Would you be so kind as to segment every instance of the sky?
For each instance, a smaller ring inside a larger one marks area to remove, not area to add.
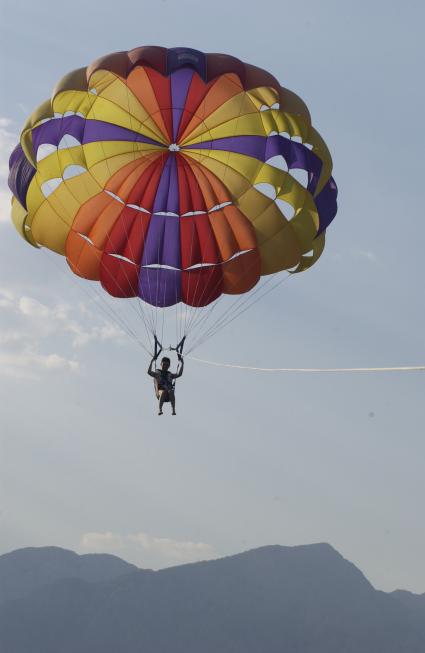
[[[425,306],[423,292],[424,195],[422,122],[425,106],[422,65],[425,6],[413,0],[402,3],[329,1],[296,3],[279,0],[262,3],[186,0],[132,1],[91,3],[75,0],[70,4],[1,0],[0,51],[0,414],[0,554],[20,547],[57,545],[83,553],[108,551],[147,569],[228,555],[266,544],[296,545],[327,541],[360,568],[376,588],[388,591],[398,588],[425,593],[423,497],[425,493],[424,373],[310,375],[290,373],[266,373],[209,366],[189,359],[177,389],[177,415],[158,418],[146,353],[118,327],[116,313],[135,320],[130,308],[117,300],[112,315],[99,303],[91,285],[76,280],[59,257],[27,246],[9,221],[10,194],[6,183],[8,158],[28,114],[49,96],[56,82],[68,71],[85,66],[103,54],[148,44],[192,47],[208,52],[225,52],[270,71],[308,104],[314,124],[331,149],[339,192],[339,212],[328,232],[325,253],[311,271],[290,278],[193,353],[208,360],[264,367],[370,367],[424,364]],[[137,319],[132,325],[141,339],[145,332]]]

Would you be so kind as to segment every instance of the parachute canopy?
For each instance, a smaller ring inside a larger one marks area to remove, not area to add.
[[[337,188],[331,175],[332,161],[326,144],[312,126],[309,111],[299,96],[282,87],[270,73],[225,54],[207,54],[188,48],[141,47],[134,50],[107,55],[86,68],[71,72],[58,83],[51,97],[30,116],[23,129],[20,142],[10,157],[9,184],[13,194],[12,219],[19,232],[31,245],[44,247],[65,256],[72,271],[81,277],[97,281],[113,297],[138,297],[155,308],[183,303],[192,307],[207,306],[223,294],[239,295],[252,289],[261,277],[282,271],[301,272],[316,262],[324,248],[325,232],[336,213]]]

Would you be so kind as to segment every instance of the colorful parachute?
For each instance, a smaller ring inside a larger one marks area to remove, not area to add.
[[[114,297],[138,297],[155,308],[183,303],[195,307],[206,306],[223,294],[238,295],[252,290],[261,276],[288,270],[299,273],[314,264],[324,249],[325,231],[336,214],[336,184],[331,176],[332,162],[327,146],[311,124],[309,111],[300,98],[280,85],[271,74],[226,55],[204,53],[186,48],[143,47],[105,56],[88,67],[71,72],[59,82],[51,97],[30,116],[11,158],[9,184],[13,193],[12,218],[18,231],[32,245],[45,247],[65,256],[74,274],[96,281]]]

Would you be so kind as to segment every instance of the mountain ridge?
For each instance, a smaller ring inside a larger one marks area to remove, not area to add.
[[[176,653],[257,653],[262,650],[273,653],[419,653],[425,651],[425,623],[422,596],[400,591],[386,593],[375,589],[359,569],[327,543],[289,547],[271,545],[212,560],[181,565],[155,571],[138,568],[115,557],[102,554],[87,554],[83,556],[54,547],[22,549],[0,556],[0,589],[3,578],[8,577],[9,596],[0,605],[0,650],[9,653],[76,653],[122,653],[165,653],[171,650]],[[13,589],[12,575],[20,592]],[[18,576],[24,568],[24,581]]]

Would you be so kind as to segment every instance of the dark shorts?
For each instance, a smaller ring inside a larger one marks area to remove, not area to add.
[[[158,385],[156,388],[156,393],[158,400],[162,395],[164,403],[165,402],[169,402],[170,400],[169,396],[169,392],[173,392],[173,388],[168,388],[164,386]]]

